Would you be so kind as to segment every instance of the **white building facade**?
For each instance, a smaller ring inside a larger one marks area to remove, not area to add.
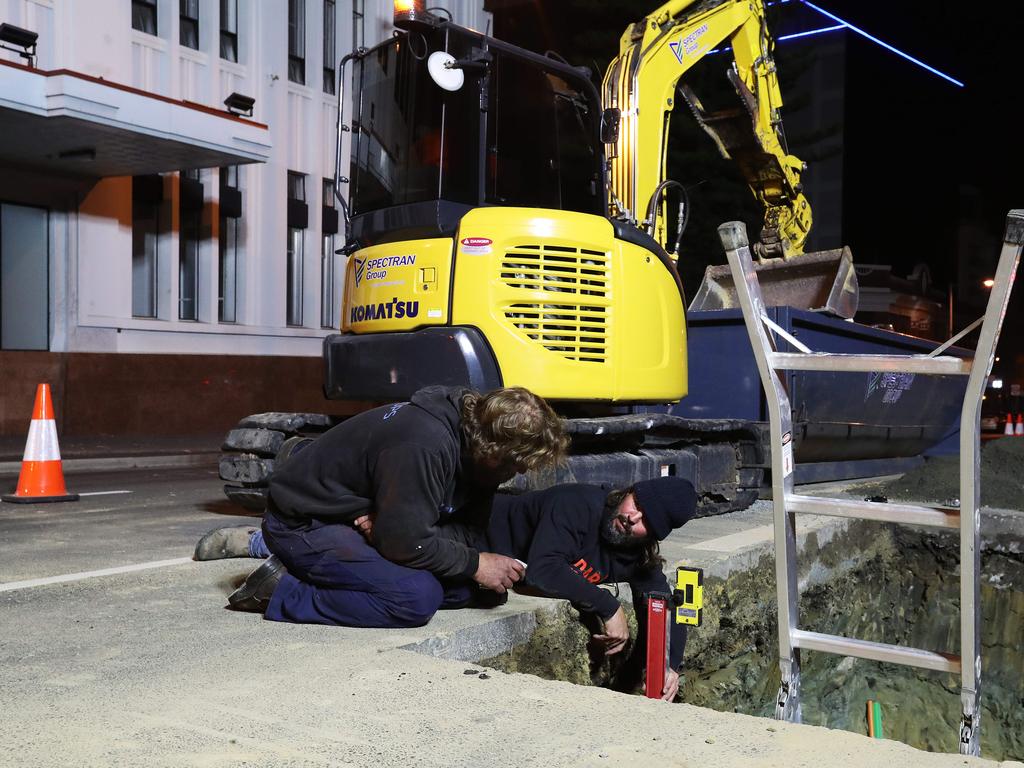
[[[0,22],[39,34],[33,61],[14,50],[0,50],[0,133],[8,147],[0,152],[0,362],[9,381],[20,380],[23,368],[50,370],[56,364],[41,354],[73,356],[59,364],[89,365],[131,370],[130,358],[111,361],[109,356],[134,355],[150,370],[153,355],[179,355],[171,365],[202,371],[196,361],[224,360],[226,356],[319,358],[322,338],[338,326],[345,259],[333,252],[343,244],[330,184],[334,174],[339,59],[357,46],[372,46],[392,34],[392,5],[378,0],[3,0]],[[481,0],[434,0],[463,25],[485,30],[490,22]],[[223,102],[233,93],[255,99],[251,117],[230,116]],[[24,408],[11,413],[0,402],[0,434],[12,418],[23,430]],[[30,380],[23,387],[0,389],[0,398],[20,396]]]

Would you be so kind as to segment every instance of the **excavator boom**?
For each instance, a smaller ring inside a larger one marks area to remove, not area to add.
[[[620,55],[611,63],[604,80],[604,105],[621,110],[622,122],[611,165],[610,188],[617,212],[654,228],[656,239],[665,243],[665,224],[662,210],[647,211],[647,204],[666,174],[668,119],[680,95],[703,128],[709,133],[724,156],[736,161],[755,195],[765,207],[765,228],[779,255],[800,254],[811,225],[811,213],[799,180],[805,164],[787,151],[781,128],[781,97],[762,0],[724,0],[718,3],[672,0],[627,29],[620,42]],[[713,113],[706,112],[697,94],[686,84],[676,88],[691,67],[722,44],[731,46],[734,61],[727,74],[739,98],[736,108]]]
[[[734,161],[766,213],[757,255],[804,261],[791,285],[786,286],[786,267],[773,266],[773,280],[783,288],[779,295],[794,306],[826,310],[849,317],[856,310],[857,286],[850,259],[839,251],[816,254],[813,260],[802,256],[813,218],[800,179],[806,164],[787,150],[781,115],[782,100],[773,53],[774,43],[767,28],[763,0],[672,0],[627,28],[620,41],[620,53],[605,73],[603,93],[605,107],[619,110],[621,118],[617,140],[610,149],[609,198],[612,216],[622,217],[647,230],[664,247],[668,241],[663,190],[665,186],[669,116],[681,98],[700,125],[711,136],[722,155]],[[725,73],[738,97],[734,107],[709,111],[685,77],[690,69],[712,51],[730,47],[733,60]],[[697,294],[712,301],[690,309],[707,309],[734,306],[732,288],[719,282],[727,278],[727,271],[711,269]],[[820,295],[838,295],[842,300],[822,306]]]

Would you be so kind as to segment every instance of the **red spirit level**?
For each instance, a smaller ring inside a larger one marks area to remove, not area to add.
[[[650,593],[647,598],[647,615],[646,694],[648,698],[660,699],[664,688],[668,666],[669,644],[669,595],[658,593]]]

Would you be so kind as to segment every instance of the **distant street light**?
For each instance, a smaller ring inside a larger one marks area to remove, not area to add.
[[[982,282],[983,287],[989,289],[994,286],[994,279],[990,278],[985,278]]]

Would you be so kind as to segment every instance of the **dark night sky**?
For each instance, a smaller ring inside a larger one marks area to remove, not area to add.
[[[948,1],[883,3],[860,0],[824,0],[814,3],[967,84],[960,89],[848,31],[846,124],[853,138],[846,152],[844,235],[857,252],[871,252],[872,260],[912,266],[921,252],[949,250],[956,235],[956,225],[966,206],[997,232],[1009,207],[1024,207],[1024,161],[1012,152],[1016,135],[1014,77],[1020,66],[1011,60],[1024,25],[1024,11],[982,13],[980,6]],[[627,24],[659,4],[634,0],[512,0],[506,10],[496,9],[495,35],[535,50],[555,49],[575,64],[595,65],[602,71]],[[795,24],[825,26],[835,22],[803,8]],[[936,277],[945,280],[950,258],[935,259]],[[979,192],[962,201],[961,188],[967,184]]]

